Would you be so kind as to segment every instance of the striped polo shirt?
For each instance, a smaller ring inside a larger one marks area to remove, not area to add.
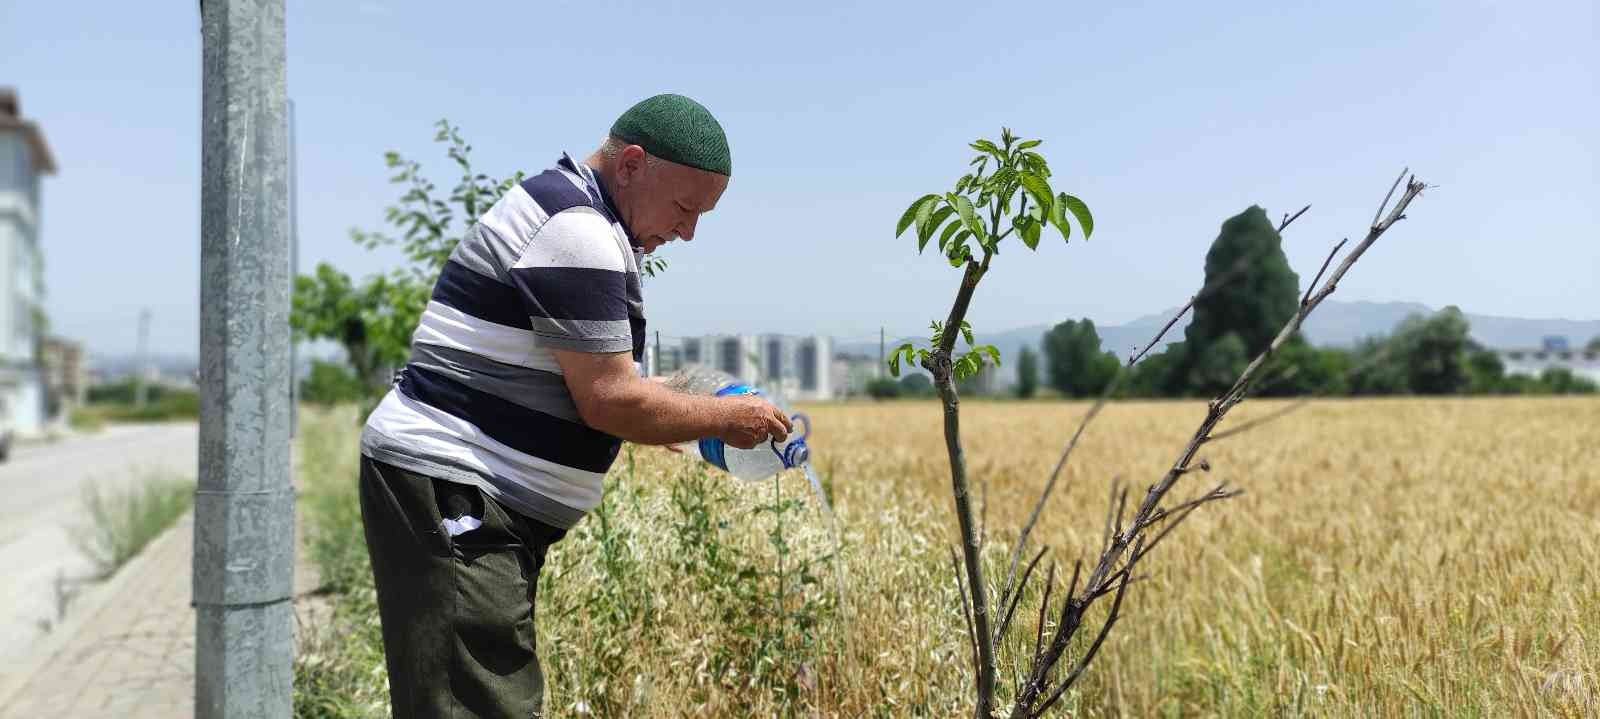
[[[444,266],[412,339],[412,353],[393,388],[369,417],[362,436],[362,452],[370,458],[436,478],[475,485],[496,500],[519,513],[558,528],[570,528],[601,500],[603,476],[617,455],[621,440],[583,423],[551,350],[609,353],[630,351],[636,364],[642,359],[645,335],[637,252],[609,197],[589,169],[566,154],[555,167],[512,187],[467,233]]]

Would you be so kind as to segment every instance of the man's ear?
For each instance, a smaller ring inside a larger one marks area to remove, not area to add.
[[[617,167],[615,173],[619,186],[626,187],[642,176],[646,165],[646,153],[640,145],[627,145],[616,156]]]

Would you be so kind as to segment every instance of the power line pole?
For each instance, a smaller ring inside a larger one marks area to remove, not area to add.
[[[661,361],[661,342],[659,330],[656,329],[654,339],[654,360],[655,366],[652,370],[651,375],[657,375],[660,373]]]
[[[151,313],[148,308],[142,309],[139,314],[135,374],[135,396],[134,401],[136,408],[142,409],[146,406],[148,397],[148,383],[150,372],[150,365],[148,357],[148,341],[149,325]]]
[[[288,200],[289,228],[289,252],[288,291],[292,297],[294,280],[298,273],[299,228],[298,221],[298,164],[295,108],[292,100],[287,100],[288,122],[288,161],[289,189]],[[298,343],[291,337],[289,356],[290,436],[295,437],[298,427],[298,384],[296,379],[298,370]]]
[[[880,325],[880,349],[878,355],[877,360],[874,364],[875,370],[875,378],[882,378],[886,360],[886,354],[885,331],[884,327]]]
[[[201,232],[201,392],[198,483],[194,520],[193,593],[196,614],[195,715],[204,719],[290,716],[292,709],[292,629],[293,504],[289,458],[289,252],[284,0],[202,0],[200,9],[203,54]]]

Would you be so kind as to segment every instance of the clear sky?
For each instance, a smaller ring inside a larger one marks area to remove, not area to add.
[[[1255,202],[1275,217],[1309,202],[1315,206],[1285,234],[1289,260],[1307,279],[1333,242],[1362,232],[1393,176],[1406,164],[1436,186],[1343,283],[1336,298],[1460,305],[1471,312],[1532,317],[1600,318],[1600,110],[1596,11],[1593,1],[1517,2],[1009,3],[992,15],[978,4],[613,2],[472,3],[344,2],[288,2],[288,85],[298,111],[303,269],[325,259],[357,275],[387,269],[397,258],[360,249],[346,239],[351,226],[376,227],[393,196],[381,158],[391,148],[422,160],[443,186],[454,181],[430,125],[443,116],[462,127],[484,172],[541,171],[565,150],[586,153],[631,102],[664,90],[692,95],[714,110],[730,135],[735,175],[719,209],[702,220],[697,241],[664,248],[671,269],[645,289],[650,326],[672,336],[710,331],[827,332],[844,339],[914,329],[947,311],[957,276],[937,255],[916,256],[913,239],[892,239],[893,223],[911,198],[948,187],[964,170],[972,138],[997,135],[1002,124],[1044,141],[1057,188],[1079,195],[1093,208],[1098,227],[1092,242],[1004,248],[970,315],[979,332],[1082,316],[1115,323],[1178,304],[1200,283],[1203,255],[1221,220]],[[62,4],[0,1],[0,83],[18,87],[24,114],[40,121],[61,168],[44,186],[43,233],[53,326],[102,353],[131,350],[139,307],[154,311],[153,349],[192,354],[197,340],[200,56],[197,2]]]

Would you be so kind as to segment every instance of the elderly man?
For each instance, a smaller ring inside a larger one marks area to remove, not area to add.
[[[704,106],[680,95],[656,95],[633,106],[616,121],[602,146],[581,163],[565,155],[556,166],[511,188],[474,226],[445,265],[414,335],[411,356],[393,388],[368,419],[361,441],[360,501],[380,609],[394,717],[530,717],[542,711],[543,679],[535,651],[534,588],[548,548],[601,501],[602,478],[625,441],[664,446],[714,435],[742,449],[785,436],[792,426],[776,406],[753,396],[713,397],[682,395],[638,375],[645,337],[638,258],[675,239],[692,240],[699,216],[714,208],[730,180],[731,160],[723,129]]]

